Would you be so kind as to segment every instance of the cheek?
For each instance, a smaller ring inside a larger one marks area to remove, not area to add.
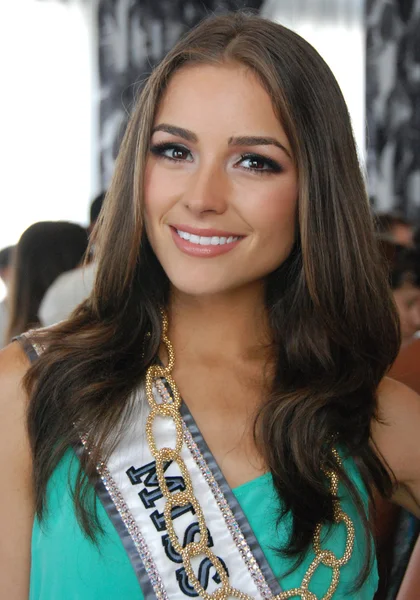
[[[159,167],[159,164],[152,160],[150,160],[147,165],[145,170],[144,185],[144,199],[146,228],[150,237],[153,226],[158,225],[162,218],[170,208],[174,202],[176,197],[177,191],[172,178],[168,175],[166,170]]]
[[[155,164],[150,164],[151,160],[146,166],[144,180],[144,195],[145,227],[148,238],[155,252],[156,252],[154,231],[156,226],[159,222],[161,214],[164,210],[164,206],[162,206],[162,201],[165,196],[164,193],[164,187],[162,190],[162,181],[158,176],[158,170]]]
[[[283,186],[281,190],[277,189],[268,190],[252,208],[253,214],[253,225],[260,239],[264,240],[268,243],[272,243],[277,247],[288,246],[294,241],[295,235],[297,203],[297,187],[294,182],[290,182],[290,184]]]

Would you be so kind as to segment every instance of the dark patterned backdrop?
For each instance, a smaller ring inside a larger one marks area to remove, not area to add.
[[[102,188],[106,188],[111,178],[115,159],[129,113],[139,89],[154,65],[159,62],[178,39],[182,33],[197,23],[207,15],[220,13],[241,8],[261,9],[262,0],[239,1],[234,0],[99,0],[98,11],[99,39],[100,113],[100,163]]]
[[[368,171],[370,192],[376,207],[381,210],[397,209],[411,218],[420,219],[420,0],[367,0],[367,76],[366,80],[368,140]]]

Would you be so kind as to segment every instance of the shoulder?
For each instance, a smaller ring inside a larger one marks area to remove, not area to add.
[[[376,418],[372,423],[372,436],[373,440],[384,454],[394,454],[394,446],[398,445],[399,447],[418,443],[417,435],[420,435],[420,396],[410,388],[405,385],[390,378],[385,378],[381,383],[377,392],[377,414]],[[414,439],[409,435],[416,433]]]
[[[14,342],[0,352],[0,471],[2,482],[6,482],[6,494],[0,494],[0,528],[3,539],[15,542],[0,544],[0,597],[21,599],[28,598],[30,561],[30,543],[34,509],[31,454],[26,425],[26,416],[28,400],[23,385],[23,378],[31,365],[19,343]]]
[[[402,382],[409,386],[418,393],[420,393],[420,338],[414,340],[402,348],[401,349],[396,360],[393,365],[390,372],[390,377]]]
[[[30,366],[30,362],[21,345],[17,342],[13,342],[0,351],[0,393],[3,400],[4,395],[3,392],[7,390],[8,394],[13,391],[18,395],[24,390],[21,387],[21,383],[23,378]]]
[[[410,388],[390,378],[385,378],[379,386],[377,397],[378,404],[377,417],[372,423],[371,433],[374,445],[381,459],[385,459],[385,465],[390,469],[398,491],[396,495],[401,495],[402,488],[408,490],[411,497],[414,491],[416,501],[420,491],[420,396]],[[407,507],[407,502],[400,502]],[[394,499],[398,502],[398,496]]]
[[[14,440],[18,443],[23,443],[23,439],[26,434],[26,412],[28,400],[23,384],[23,378],[30,367],[30,363],[20,344],[15,341],[4,349],[0,351],[0,428],[1,432],[0,439],[0,455],[11,447],[7,444],[15,445]]]

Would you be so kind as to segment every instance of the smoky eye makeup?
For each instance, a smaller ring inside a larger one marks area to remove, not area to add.
[[[251,173],[261,175],[278,174],[284,171],[283,167],[279,162],[274,159],[262,154],[254,152],[242,152],[235,161],[234,168],[242,170]],[[193,161],[191,150],[186,146],[180,142],[166,141],[151,143],[149,149],[150,153],[160,159],[167,160],[174,163],[185,162],[183,161],[192,162]]]
[[[256,153],[248,152],[250,153],[243,153],[240,158],[237,164],[242,168],[255,172],[259,174],[280,173],[284,170],[282,166],[277,162],[273,159],[263,155]],[[245,166],[241,163],[246,163],[249,165]]]
[[[179,162],[185,160],[190,160],[191,154],[190,150],[182,144],[173,142],[159,142],[150,145],[150,153],[157,157],[169,160],[175,162]]]

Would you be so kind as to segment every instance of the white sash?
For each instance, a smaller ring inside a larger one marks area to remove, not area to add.
[[[179,555],[174,552],[165,528],[163,513],[165,501],[160,492],[153,459],[146,440],[145,429],[149,409],[144,390],[140,390],[135,400],[135,411],[130,417],[130,425],[124,429],[122,438],[106,465],[100,463],[98,470],[100,478],[96,486],[97,492],[127,551],[137,575],[146,600],[153,598],[175,600],[198,597],[187,576]],[[209,531],[209,545],[227,569],[231,586],[250,597],[260,600],[273,598],[281,589],[270,568],[244,515],[204,441],[187,407],[183,404],[182,408],[184,439],[181,455],[191,476],[195,496],[201,505]],[[173,522],[179,540],[189,544],[198,533],[198,525],[191,507],[184,507],[173,514]],[[210,594],[220,588],[217,574],[208,559],[203,555],[193,559],[191,564],[203,588]],[[153,425],[157,447],[173,447],[175,437],[173,420],[158,417]],[[183,480],[177,464],[171,462],[164,473],[170,493],[183,490]],[[154,388],[156,401],[162,401],[161,394]],[[82,443],[88,448],[88,438],[82,438]]]

